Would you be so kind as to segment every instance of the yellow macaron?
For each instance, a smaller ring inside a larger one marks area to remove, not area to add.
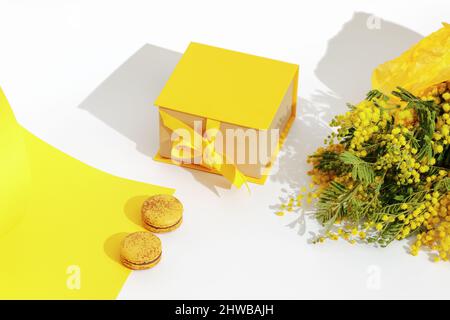
[[[160,239],[151,233],[143,231],[144,232],[137,232],[127,235],[122,242],[121,247],[120,258],[123,265],[134,270],[142,270],[151,268],[157,264],[160,261],[162,253],[162,248]]]
[[[183,206],[178,199],[171,195],[162,194],[160,195],[155,195],[147,199],[143,204],[141,212],[142,214],[142,219],[144,227],[150,231],[157,233],[169,232],[178,228],[182,222]]]

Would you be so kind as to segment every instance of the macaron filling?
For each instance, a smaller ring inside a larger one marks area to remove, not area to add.
[[[162,254],[163,253],[160,253],[157,258],[154,259],[150,261],[146,262],[138,263],[132,262],[122,256],[121,255],[121,259],[125,261],[127,263],[131,265],[142,266],[144,266],[152,264],[156,262],[161,258]]]
[[[180,222],[181,224],[182,218],[180,218],[175,224],[168,226],[166,226],[162,227],[153,225],[145,221],[144,223],[148,226],[155,229],[160,230],[164,230],[169,229],[179,224]]]

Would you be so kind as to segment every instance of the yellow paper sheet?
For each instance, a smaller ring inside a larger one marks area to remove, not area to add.
[[[91,167],[61,152],[42,141],[17,124],[5,97],[0,88],[0,294],[0,299],[111,299],[116,298],[130,272],[118,262],[119,243],[126,233],[143,229],[139,225],[139,207],[145,197],[159,193],[173,193],[172,189],[131,181],[113,176]]]

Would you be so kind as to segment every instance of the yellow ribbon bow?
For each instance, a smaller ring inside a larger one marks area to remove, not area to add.
[[[199,165],[216,172],[223,176],[235,186],[239,188],[244,184],[249,189],[245,176],[238,170],[235,164],[228,162],[225,156],[215,150],[215,139],[220,127],[220,122],[215,120],[209,119],[206,120],[206,128],[207,136],[205,137],[197,132],[187,124],[176,118],[164,111],[160,110],[160,115],[164,125],[172,131],[183,130],[188,134],[189,139],[183,138],[181,134],[179,139],[172,142],[171,156],[172,160],[191,163],[198,155],[202,155],[202,160]],[[201,141],[201,143],[194,143],[197,141]]]

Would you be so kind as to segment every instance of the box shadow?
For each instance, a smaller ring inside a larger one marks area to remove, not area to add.
[[[134,54],[95,89],[79,106],[115,130],[135,143],[138,151],[150,157],[154,156],[157,152],[159,144],[158,135],[158,123],[159,119],[157,110],[153,104],[180,58],[182,54],[167,49],[152,45],[146,44]]]

